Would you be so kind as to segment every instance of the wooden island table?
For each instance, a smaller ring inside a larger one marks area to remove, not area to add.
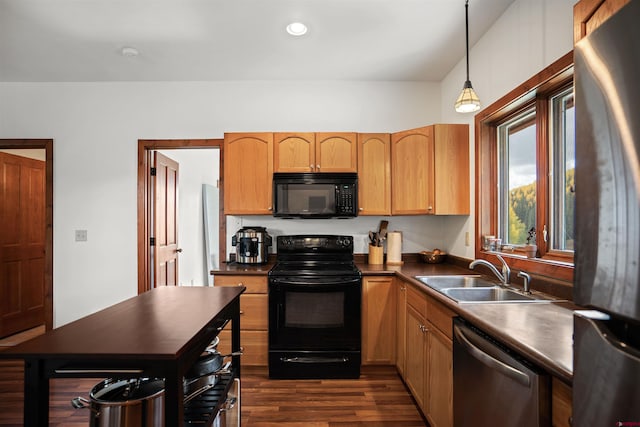
[[[165,379],[165,426],[179,426],[185,423],[183,376],[224,326],[232,321],[232,352],[240,351],[240,320],[239,297],[245,290],[244,286],[232,287],[160,287],[131,298],[51,331],[0,353],[0,359],[21,359],[25,360],[24,426],[48,426],[49,408],[49,378],[121,378],[148,377]],[[233,377],[240,376],[240,356],[233,356]]]

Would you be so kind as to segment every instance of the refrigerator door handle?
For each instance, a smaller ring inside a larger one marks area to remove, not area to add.
[[[454,334],[458,340],[472,356],[487,366],[500,372],[504,375],[523,385],[523,386],[530,387],[531,383],[530,377],[525,373],[501,361],[486,353],[471,343],[460,328],[456,326],[454,329]]]

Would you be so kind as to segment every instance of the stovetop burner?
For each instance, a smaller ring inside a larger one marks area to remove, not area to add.
[[[353,236],[327,235],[290,235],[290,236],[277,236],[277,252],[276,263],[269,273],[269,277],[280,276],[361,276],[360,270],[355,266],[353,254]]]

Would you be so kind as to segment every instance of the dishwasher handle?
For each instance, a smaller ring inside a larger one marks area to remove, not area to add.
[[[470,342],[460,327],[456,326],[454,328],[454,334],[460,344],[464,346],[469,353],[478,360],[487,366],[500,372],[510,378],[527,387],[531,387],[531,379],[527,374],[497,359],[483,351]]]

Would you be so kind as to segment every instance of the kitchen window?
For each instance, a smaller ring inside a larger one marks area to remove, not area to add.
[[[573,180],[575,165],[573,82],[573,54],[570,52],[548,67],[476,115],[476,257],[496,261],[492,251],[487,250],[483,237],[493,236],[501,240],[501,245],[498,249],[513,268],[570,282],[573,280],[573,225],[575,194]],[[535,258],[527,258],[525,248],[526,244],[536,244],[537,250]]]

